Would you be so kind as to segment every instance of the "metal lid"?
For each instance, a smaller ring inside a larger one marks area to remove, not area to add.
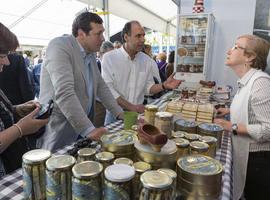
[[[143,185],[145,188],[154,189],[164,189],[170,186],[171,185],[173,180],[172,179],[169,175],[163,172],[158,171],[154,170],[150,170],[145,172],[141,175],[140,180]]]
[[[224,130],[220,125],[212,123],[201,123],[198,127],[205,130],[214,132],[218,131],[222,131]]]
[[[189,140],[190,141],[192,141],[199,140],[200,136],[201,135],[196,134],[192,134],[188,133],[186,135],[185,133],[185,138]]]
[[[132,144],[139,139],[137,137],[134,133],[134,131],[129,131],[123,130],[121,131],[116,133],[103,135],[101,138],[102,143],[108,145],[106,144],[110,144],[125,145]]]
[[[177,175],[177,174],[174,170],[167,168],[161,168],[156,171],[158,171],[163,172],[170,176],[173,180],[176,179]]]
[[[150,111],[158,111],[158,106],[156,105],[145,105],[145,110]]]
[[[208,144],[212,144],[217,143],[217,139],[215,137],[209,136],[202,136],[199,140]]]
[[[175,124],[183,127],[196,127],[197,125],[198,124],[194,121],[191,121],[183,119],[179,119],[175,121]]]
[[[73,175],[75,177],[80,179],[84,179],[96,177],[98,175],[102,172],[103,168],[102,164],[99,163],[94,161],[85,161],[74,165],[72,169]]]
[[[115,165],[111,165],[106,168],[104,174],[105,174],[105,178],[110,181],[115,182],[126,182],[132,179],[135,175],[135,171],[134,167],[128,166],[130,165],[122,164],[113,164]]]
[[[114,159],[114,154],[110,152],[99,152],[101,153],[97,153],[95,156],[98,161],[109,161],[113,159]]]
[[[55,170],[61,170],[65,169],[70,168],[75,164],[76,160],[73,156],[67,155],[58,155],[50,158],[46,161],[46,167],[47,169],[52,171]]]
[[[96,149],[92,148],[83,148],[79,150],[78,151],[78,156],[91,156],[95,154],[96,153]]]
[[[173,141],[175,142],[176,146],[183,148],[188,147],[190,145],[189,141],[183,138],[174,138]]]
[[[122,157],[123,158],[119,158],[114,160],[114,164],[124,164],[132,166],[133,165],[133,161],[131,159]]]
[[[172,118],[173,116],[173,114],[168,112],[157,112],[155,115],[156,117],[161,118]]]
[[[172,132],[172,137],[177,138],[182,138],[186,135],[184,134],[187,134],[187,132],[181,131],[176,131]]]
[[[194,141],[190,143],[190,148],[193,150],[208,150],[209,149],[209,145],[207,143],[198,141]]]
[[[146,171],[151,169],[151,165],[145,162],[139,161],[140,162],[136,162],[133,164],[133,168],[134,167],[136,172],[138,172],[142,173]]]
[[[183,170],[192,174],[201,175],[215,175],[221,173],[223,168],[220,162],[210,157],[197,154],[199,155],[195,155],[183,157],[178,160],[177,163],[181,170]]]
[[[25,153],[22,158],[23,158],[23,162],[27,164],[32,164],[39,163],[45,161],[50,157],[51,157],[51,152],[47,150],[41,149],[34,149],[36,150],[32,150]]]

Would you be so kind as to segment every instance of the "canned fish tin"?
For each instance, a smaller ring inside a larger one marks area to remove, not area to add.
[[[104,169],[108,166],[112,164],[114,158],[114,154],[110,152],[99,152],[101,153],[97,153],[95,156],[96,161],[100,162],[103,166]]]
[[[144,114],[144,118],[145,122],[150,123],[148,124],[154,125],[155,121],[155,115],[157,111],[158,113],[158,107],[155,105],[146,105],[145,108]]]
[[[196,154],[208,155],[209,145],[207,143],[198,141],[194,141],[190,143],[190,153],[191,155]]]
[[[222,147],[221,146],[222,136],[224,130],[220,125],[212,123],[201,123],[198,127],[198,133],[203,136],[205,135],[206,136],[212,136],[214,137],[218,140],[217,145],[218,143],[218,148]]]
[[[172,137],[175,138],[184,138],[185,134],[187,134],[187,132],[181,131],[172,131]]]
[[[72,172],[71,170],[76,161],[77,160],[73,157],[68,155],[60,155],[49,158],[46,162],[46,194],[47,200],[63,199],[67,200],[71,200],[72,198],[72,188],[71,186]]]
[[[176,187],[177,181],[176,177],[177,179],[177,174],[174,170],[166,168],[161,168],[156,171],[159,171],[165,173],[171,177],[173,181],[172,184],[172,199],[175,199],[176,197]]]
[[[83,161],[87,161],[94,160],[94,156],[96,152],[96,149],[90,148],[83,148],[79,150],[78,151],[77,156],[78,154],[77,161],[78,163]]]
[[[103,165],[99,163],[94,161],[85,161],[75,165],[72,169],[73,174],[72,183],[72,198],[75,200],[98,200],[102,199],[102,184],[101,177],[100,175],[103,169]]]
[[[183,119],[179,119],[175,121],[174,124],[174,130],[177,131],[184,131],[190,133],[197,133],[197,123],[194,121],[187,120]]]
[[[168,200],[172,200],[172,188],[171,186],[173,181],[172,178],[168,175],[166,173],[154,170],[150,170],[145,172],[141,175],[140,180],[143,185],[143,188],[140,193],[140,197],[139,200],[147,200],[152,199],[156,200],[157,199]]]
[[[183,138],[176,138],[172,140],[175,142],[175,143],[177,147],[177,160],[181,157],[182,157],[189,154],[189,145],[190,145],[189,141]]]
[[[104,200],[128,200],[132,199],[132,179],[135,175],[135,168],[125,164],[115,164],[110,166],[105,169],[105,175],[104,196]]]
[[[24,199],[33,200],[37,199],[44,200],[46,199],[46,190],[45,169],[46,169],[45,164],[46,160],[51,156],[51,152],[47,150],[40,149],[36,149],[25,153],[22,158],[23,160],[22,167],[23,179],[23,183]]]
[[[125,158],[119,158],[115,159],[113,163],[116,164],[125,164],[131,166],[133,166],[133,161],[131,159]]]
[[[171,138],[172,124],[173,116],[174,115],[168,112],[157,112],[155,116],[155,126],[158,128],[167,135],[168,138]]]
[[[202,136],[200,139],[200,141],[207,143],[209,146],[208,155],[213,158],[215,158],[216,154],[217,143],[217,139],[215,137],[209,136]]]

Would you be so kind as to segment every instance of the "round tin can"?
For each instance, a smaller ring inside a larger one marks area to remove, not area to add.
[[[131,159],[127,158],[123,158],[125,157],[121,158],[118,158],[114,160],[113,164],[125,164],[131,166],[133,166],[133,161]]]
[[[79,150],[78,149],[77,156],[78,154],[77,161],[78,163],[83,161],[87,161],[94,160],[94,156],[96,152],[96,149],[92,148],[83,148]]]
[[[113,153],[109,152],[100,152],[96,154],[95,157],[96,161],[101,163],[102,164],[104,169],[108,166],[112,164],[113,163],[114,155]]]
[[[208,155],[213,158],[215,158],[216,154],[217,143],[217,139],[215,137],[209,136],[202,136],[200,139],[200,141],[207,143],[209,146]]]
[[[189,148],[190,142],[187,140],[183,138],[176,138],[172,140],[175,142],[175,143],[177,147],[177,155],[176,159],[178,160],[181,157],[185,156],[189,154]]]
[[[102,199],[102,184],[101,177],[100,175],[103,169],[103,165],[99,163],[94,161],[84,161],[73,166],[72,171],[73,175],[72,182],[72,199],[77,200],[98,200]]]
[[[177,192],[176,191],[177,181],[176,177],[177,179],[177,174],[174,170],[166,168],[161,168],[156,171],[159,171],[165,173],[171,177],[173,181],[172,184],[172,199],[175,199],[176,197]]]
[[[125,164],[115,164],[110,166],[105,169],[105,175],[104,196],[104,200],[128,200],[132,199],[132,179],[135,175],[135,168]]]
[[[219,149],[221,146],[222,136],[224,129],[220,125],[212,123],[201,123],[198,127],[198,134],[202,135],[203,136],[212,136],[216,138],[218,142],[217,141],[218,147]]]
[[[35,149],[37,150],[32,150],[25,153],[22,158],[23,162],[22,165],[23,183],[24,199],[33,200],[37,199],[44,200],[46,199],[46,190],[45,169],[46,169],[45,164],[46,160],[51,157],[51,152],[47,150],[39,149]]]
[[[123,130],[121,131],[116,133],[103,135],[101,138],[102,143],[102,147],[104,151],[108,151],[114,154],[115,158],[126,157],[132,160],[133,160],[134,154],[134,142],[138,140],[137,135],[136,137],[136,132],[128,130]]]
[[[158,111],[158,106],[154,105],[146,105],[145,108],[144,114],[144,118],[145,122],[150,124],[153,125],[154,125],[155,121],[155,115]]]
[[[134,200],[139,199],[141,188],[142,190],[142,185],[140,181],[140,176],[146,171],[151,170],[151,165],[145,162],[139,161],[134,163],[133,166],[135,169],[135,176],[132,180],[132,188],[133,198]]]
[[[166,173],[154,170],[150,170],[145,172],[141,175],[140,180],[143,186],[142,191],[141,189],[139,200],[147,200],[151,199],[155,200],[157,199],[168,200],[172,200],[172,183],[173,181],[171,177],[167,174]]]
[[[196,154],[208,155],[209,145],[207,143],[198,141],[194,141],[190,143],[190,153],[191,155]]]
[[[189,133],[193,133],[196,134],[197,132],[197,123],[195,121],[191,121],[183,119],[179,119],[175,121],[174,124],[174,130],[177,131],[184,131]]]
[[[184,138],[185,134],[187,134],[187,132],[181,131],[172,131],[172,137],[175,138]]]
[[[50,158],[46,161],[46,196],[47,200],[63,199],[70,200],[72,199],[72,185],[71,187],[72,172],[71,170],[76,161],[77,160],[73,157],[69,155],[58,155]]]
[[[155,115],[155,126],[158,128],[167,135],[168,138],[171,138],[172,124],[173,116],[174,115],[168,112],[157,112]]]

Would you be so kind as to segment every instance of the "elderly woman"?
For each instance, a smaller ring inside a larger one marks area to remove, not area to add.
[[[27,150],[26,139],[24,136],[34,133],[47,123],[49,119],[41,120],[35,119],[35,116],[38,114],[40,106],[36,103],[32,101],[16,106],[11,105],[10,101],[6,97],[0,89],[0,177],[7,173],[12,171],[21,166],[21,155]],[[18,46],[18,41],[16,36],[11,32],[2,24],[0,22],[0,72],[2,71],[3,65],[9,65],[9,61],[7,56],[9,51],[15,50]],[[19,119],[17,123],[15,123],[15,119]]]
[[[233,100],[229,110],[223,108],[217,109],[221,116],[230,113],[231,119],[227,121],[223,119],[215,119],[215,122],[223,126],[225,130],[232,132],[233,158],[233,200],[239,200],[244,191],[245,199],[250,200],[269,199],[269,194],[270,186],[269,182],[270,178],[270,106],[270,77],[264,72],[266,65],[266,61],[270,46],[268,42],[265,40],[253,35],[243,35],[238,38],[234,46],[227,53],[227,58],[226,63],[235,73],[239,77],[238,84],[239,88]]]

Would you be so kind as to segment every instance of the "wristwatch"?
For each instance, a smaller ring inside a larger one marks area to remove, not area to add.
[[[232,133],[235,135],[237,135],[238,126],[236,123],[232,124],[231,130],[232,128]]]

